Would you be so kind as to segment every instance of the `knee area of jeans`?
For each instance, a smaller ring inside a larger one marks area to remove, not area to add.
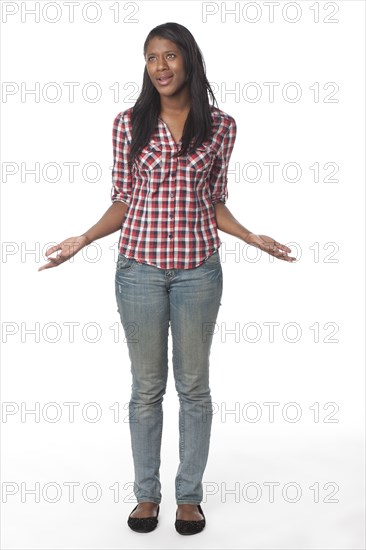
[[[137,389],[133,388],[130,403],[130,407],[144,405],[142,406],[149,405],[158,405],[162,403],[164,399],[164,396],[166,392],[166,387],[158,392],[153,392],[149,393],[145,392],[141,392]]]
[[[203,407],[211,407],[212,405],[211,391],[208,389],[203,392],[199,392],[192,390],[193,391],[177,389],[176,387],[177,394],[180,402],[187,402],[199,405]]]

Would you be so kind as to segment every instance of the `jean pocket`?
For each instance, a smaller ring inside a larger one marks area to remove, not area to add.
[[[205,260],[204,264],[213,264],[220,263],[220,256],[218,250],[212,254]]]
[[[117,271],[120,271],[125,272],[125,271],[133,269],[137,264],[136,260],[131,258],[127,258],[127,257],[121,254],[119,254],[117,261],[116,267]]]

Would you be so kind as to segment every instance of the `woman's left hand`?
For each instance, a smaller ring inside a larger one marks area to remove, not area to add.
[[[258,248],[279,259],[291,262],[297,261],[295,257],[288,256],[288,253],[292,251],[290,248],[276,241],[270,237],[265,235],[257,235],[250,232],[248,236],[245,240],[245,242]]]

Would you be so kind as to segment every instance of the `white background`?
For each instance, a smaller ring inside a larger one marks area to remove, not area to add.
[[[364,171],[364,65],[365,2],[295,2],[300,19],[293,23],[295,7],[279,1],[272,23],[266,2],[255,2],[245,18],[245,2],[237,2],[237,16],[223,14],[236,3],[210,3],[214,14],[204,19],[202,2],[138,2],[133,22],[124,21],[135,8],[119,2],[119,21],[113,22],[112,2],[99,2],[100,20],[94,24],[82,18],[83,0],[79,1],[72,24],[64,2],[57,3],[61,19],[55,23],[46,22],[40,1],[40,21],[21,10],[34,8],[35,2],[2,2],[2,330],[2,406],[9,414],[2,416],[2,547],[8,549],[127,549],[136,548],[279,549],[364,549]],[[130,363],[114,296],[114,278],[118,233],[102,239],[61,267],[38,272],[46,246],[84,232],[99,219],[110,204],[113,120],[119,112],[133,105],[125,99],[143,81],[143,42],[152,27],[171,20],[189,27],[203,53],[209,81],[216,84],[218,106],[236,119],[238,130],[230,167],[228,208],[246,228],[290,245],[298,260],[294,265],[271,257],[220,231],[224,289],[211,356],[211,391],[215,405],[209,461],[204,475],[206,530],[192,539],[179,536],[174,529],[175,511],[174,479],[178,464],[178,403],[171,366],[165,399],[161,476],[163,497],[158,528],[150,535],[139,535],[127,528],[127,516],[136,504],[132,491],[133,467],[126,407],[131,387]],[[297,163],[301,170],[299,181],[285,181],[281,171],[286,163]],[[103,170],[98,181],[87,182],[81,168],[92,161]],[[49,162],[60,165],[60,180],[50,183],[41,173]],[[80,92],[91,82],[97,83],[103,95],[95,103]],[[263,172],[256,183],[245,178],[245,165],[256,162]],[[32,173],[22,177],[21,164],[26,170],[41,165],[39,182]],[[45,91],[50,82],[57,83],[62,96],[52,103],[54,90]],[[264,162],[280,163],[271,182]],[[287,83],[296,83],[302,97],[292,103],[294,87],[285,92]],[[95,491],[81,492],[89,482],[102,491],[94,504]],[[70,182],[67,162],[81,163]],[[71,102],[66,82],[80,83]],[[96,402],[102,415],[98,422],[91,421],[97,409],[85,405]],[[77,403],[74,422],[70,422],[68,402]],[[67,483],[76,482],[74,503],[70,501]],[[263,95],[251,102],[255,88],[244,88],[254,82]],[[47,408],[46,403],[58,403],[59,420],[51,422],[57,408]],[[21,410],[40,408],[39,420]],[[40,487],[39,501],[25,490]],[[268,323],[275,323],[274,341],[270,341]],[[278,83],[271,102],[268,83]],[[39,85],[40,95],[21,95]],[[69,337],[70,323],[76,323],[74,342]],[[276,403],[272,422],[267,403]],[[267,486],[275,483],[273,503]],[[311,167],[319,163],[319,182]],[[51,5],[47,17],[54,18],[57,10]],[[96,12],[92,5],[86,13],[93,20]],[[111,407],[120,407],[116,423]],[[5,20],[5,10],[19,10]],[[237,87],[239,97],[224,91]],[[119,96],[113,94],[118,82]]]

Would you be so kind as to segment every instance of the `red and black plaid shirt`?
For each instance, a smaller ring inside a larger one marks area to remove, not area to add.
[[[213,120],[212,136],[196,149],[194,153],[175,158],[171,155],[178,150],[181,142],[176,144],[167,125],[160,117],[150,141],[144,148],[130,171],[127,164],[131,138],[131,116],[132,107],[122,112],[115,118],[113,128],[113,147],[114,159],[111,196],[112,202],[121,201],[129,205],[126,215],[122,224],[118,250],[126,257],[164,269],[190,269],[200,265],[220,247],[221,243],[218,234],[214,204],[219,202],[225,203],[228,197],[227,182],[228,165],[236,137],[236,124],[234,118],[210,104]]]

